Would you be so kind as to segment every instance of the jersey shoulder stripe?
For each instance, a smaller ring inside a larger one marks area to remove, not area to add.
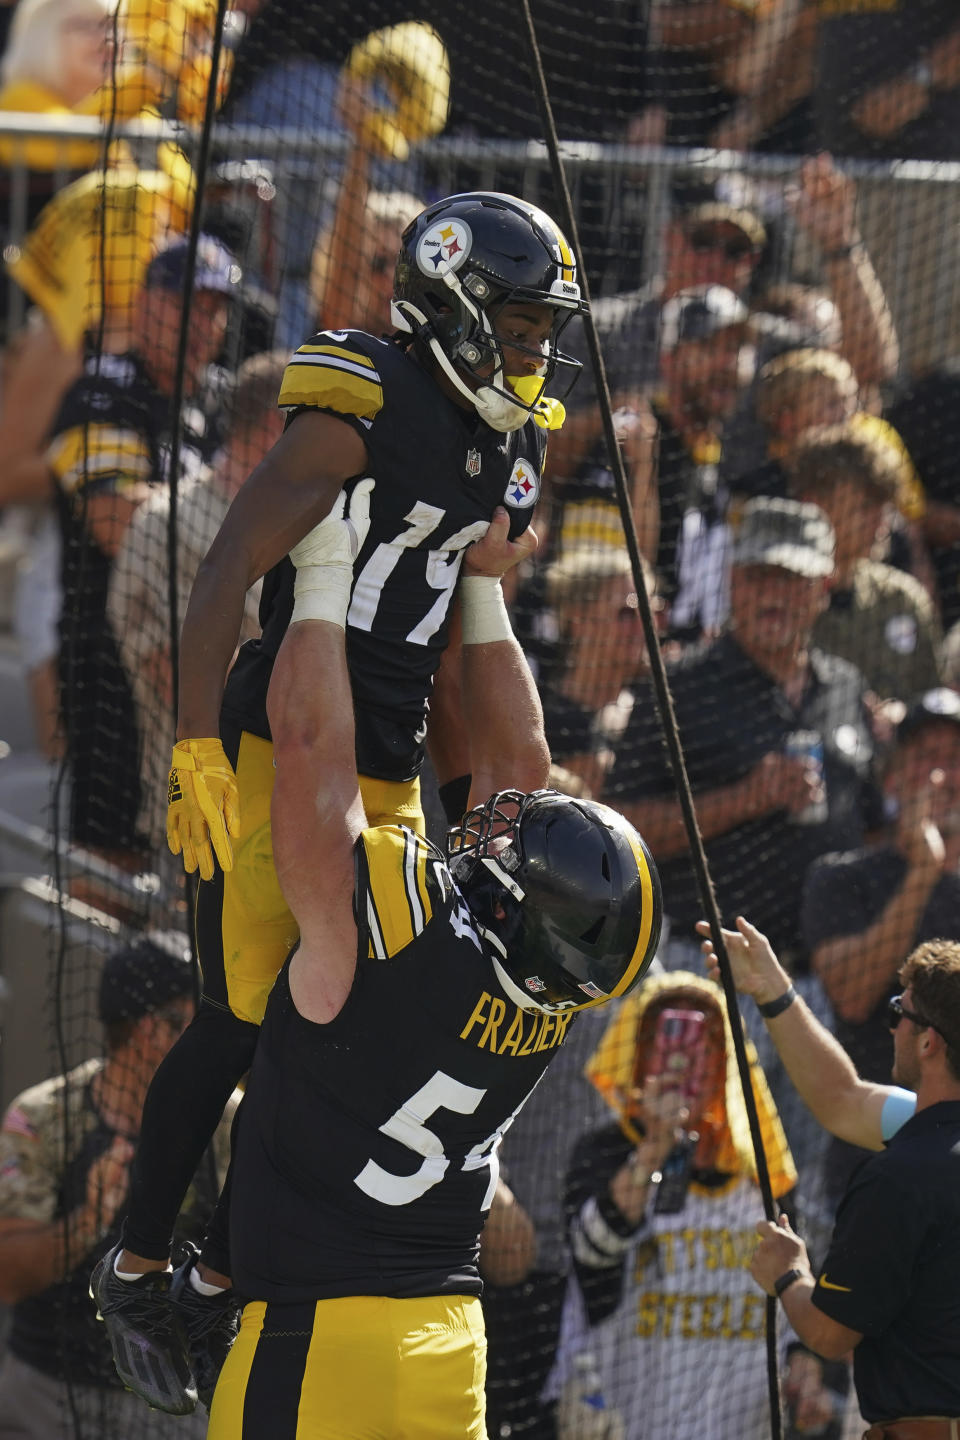
[[[393,957],[425,931],[433,915],[433,906],[428,879],[428,861],[436,856],[435,847],[411,831],[399,826],[380,826],[363,831],[361,837],[366,859],[366,895],[363,899],[369,930],[369,957],[385,959]]]
[[[295,353],[295,357],[305,361],[314,356],[326,356],[350,362],[362,368],[376,373],[376,366],[373,359],[357,348],[339,343],[326,342],[316,343],[312,341],[302,344]]]
[[[282,410],[308,406],[352,416],[361,420],[372,421],[383,407],[383,390],[381,377],[374,362],[357,344],[345,343],[339,333],[336,341],[321,335],[299,347],[287,366],[282,379],[278,405]]]
[[[152,460],[147,440],[134,429],[110,424],[90,424],[68,428],[53,439],[47,450],[47,460],[62,489],[69,494],[90,485],[113,481],[120,488],[151,478]]]

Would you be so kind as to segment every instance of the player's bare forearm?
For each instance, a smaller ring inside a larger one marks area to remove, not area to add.
[[[272,806],[273,852],[281,888],[302,931],[307,932],[319,921],[330,924],[345,906],[348,920],[353,887],[353,845],[365,822],[356,772],[353,703],[346,663],[343,629],[326,621],[310,620],[291,624],[277,657],[266,702],[273,740],[276,774]]]
[[[250,586],[283,558],[304,535],[326,515],[344,483],[366,467],[366,448],[349,425],[326,414],[307,412],[298,417],[255,470],[235,498],[219,532],[199,568],[184,621],[181,640],[179,738],[216,736],[219,726],[219,711],[226,674],[239,638],[246,593]]]
[[[467,550],[458,600],[461,612],[463,725],[469,741],[471,785],[469,806],[485,802],[497,789],[514,788],[526,792],[547,785],[550,760],[538,691],[525,657],[511,630],[498,581],[536,551],[537,537],[532,529],[522,532],[514,542],[509,539],[509,516],[503,507],[496,508],[486,535]]]
[[[507,639],[484,645],[464,646],[463,680],[464,710],[469,719],[471,750],[471,779],[470,806],[485,802],[494,791],[512,787],[525,792],[543,787],[548,783],[550,755],[544,732],[542,706],[530,668],[516,639]]]
[[[242,588],[247,571],[244,551],[226,548],[220,553],[210,552],[198,569],[181,633],[178,739],[213,737],[219,734],[219,714],[226,674],[237,643],[243,612]]]
[[[442,786],[470,774],[470,745],[464,718],[462,679],[462,655],[459,601],[455,598],[451,609],[449,639],[436,674],[431,694],[426,745],[438,784]]]

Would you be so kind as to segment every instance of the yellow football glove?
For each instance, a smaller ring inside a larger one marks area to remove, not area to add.
[[[179,741],[174,747],[168,783],[167,842],[173,855],[182,854],[185,871],[190,874],[199,869],[201,879],[210,880],[214,873],[213,853],[224,871],[232,870],[234,861],[231,837],[239,837],[239,804],[236,777],[218,738]]]

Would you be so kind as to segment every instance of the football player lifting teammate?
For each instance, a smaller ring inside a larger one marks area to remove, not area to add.
[[[294,615],[277,659],[269,696],[277,767],[273,825],[277,871],[302,935],[269,997],[237,1136],[231,1234],[236,1285],[247,1301],[240,1333],[220,1377],[211,1413],[210,1440],[318,1440],[409,1435],[480,1440],[484,1435],[484,1346],[477,1258],[479,1234],[497,1187],[499,1141],[583,1009],[629,993],[645,973],[657,943],[662,908],[655,868],[638,834],[612,809],[547,791],[496,791],[452,829],[445,854],[407,827],[368,825],[353,763],[354,725],[344,638],[355,534],[364,522],[361,485],[351,501],[351,528],[333,514],[315,530],[307,563],[299,546]],[[493,577],[473,572],[478,547],[467,557],[464,596],[464,700],[477,714],[494,758],[513,755],[518,721],[537,715],[537,692],[514,639],[478,636],[475,625]]]
[[[372,477],[368,530],[355,558],[345,633],[355,718],[357,771],[368,825],[401,824],[422,833],[418,778],[430,714],[431,755],[451,817],[506,783],[527,791],[543,783],[545,748],[541,733],[530,736],[529,763],[497,785],[480,763],[475,719],[460,707],[460,615],[455,600],[465,549],[490,531],[488,579],[514,564],[536,544],[528,526],[539,489],[547,431],[562,422],[562,404],[547,389],[567,392],[580,367],[558,348],[563,325],[583,308],[570,246],[547,214],[510,195],[471,193],[448,198],[426,209],[404,232],[391,309],[395,333],[382,339],[359,331],[321,332],[299,348],[284,375],[279,401],[289,418],[283,435],[237,496],[198,574],[182,632],[178,736],[170,777],[168,838],[188,870],[201,872],[196,921],[204,990],[196,1018],[159,1071],[146,1103],[122,1248],[97,1288],[121,1377],[159,1408],[191,1408],[196,1382],[207,1396],[232,1322],[226,1307],[221,1337],[205,1325],[192,1370],[150,1384],[132,1359],[128,1336],[171,1320],[166,1298],[171,1233],[180,1202],[231,1091],[250,1065],[268,994],[300,931],[276,879],[269,824],[274,765],[266,701],[273,665],[292,613],[295,569],[287,553],[303,541],[300,564],[309,567],[310,534],[340,496]],[[263,574],[262,637],[242,648],[228,679],[247,587]],[[493,587],[469,622],[473,641],[511,634],[498,587]],[[223,1283],[230,1271],[221,1215],[191,1283]]]

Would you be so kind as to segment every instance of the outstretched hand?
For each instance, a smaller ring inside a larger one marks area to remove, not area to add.
[[[734,984],[739,993],[753,996],[760,1004],[772,999],[784,990],[789,982],[766,936],[742,916],[736,918],[736,930],[720,929],[729,960]],[[719,983],[721,979],[720,963],[714,947],[708,921],[699,921],[695,927],[702,940],[701,949],[710,977]]]

